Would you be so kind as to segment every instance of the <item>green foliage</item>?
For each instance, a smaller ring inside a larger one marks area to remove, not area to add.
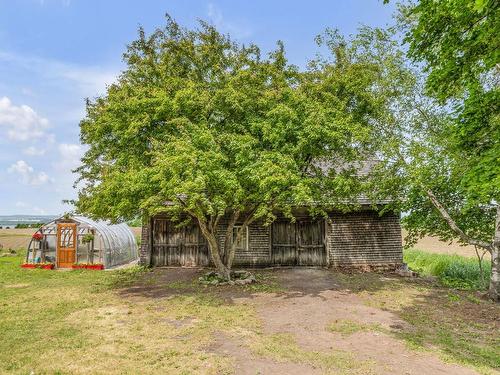
[[[500,94],[498,80],[498,64],[500,60],[500,2],[493,0],[462,0],[442,1],[422,0],[403,7],[400,20],[406,32],[405,40],[409,47],[409,56],[422,63],[427,74],[426,81],[427,92],[440,101],[447,113],[440,116],[441,120],[432,125],[428,124],[420,135],[425,141],[421,148],[433,149],[419,160],[421,180],[429,182],[428,187],[434,190],[445,207],[450,209],[465,231],[469,231],[483,239],[492,237],[494,220],[491,214],[500,198]],[[419,216],[425,217],[420,224],[427,231],[433,231],[421,203],[417,202]],[[443,229],[435,233],[443,236]]]
[[[397,119],[388,130],[387,145],[384,149],[384,172],[374,190],[390,195],[399,209],[408,213],[403,220],[408,233],[408,243],[413,244],[420,236],[433,235],[443,240],[458,239],[462,244],[474,239],[490,244],[493,238],[497,204],[500,200],[500,129],[498,72],[499,50],[499,2],[487,0],[470,1],[466,0],[435,1],[422,0],[409,3],[401,7],[399,22],[405,32],[405,41],[409,48],[408,54],[419,66],[414,68],[416,81],[407,80],[405,92],[393,108]],[[469,239],[460,239],[429,199],[428,191],[433,193],[450,216]]]
[[[409,249],[404,251],[404,260],[411,269],[426,275],[436,276],[444,285],[461,289],[485,289],[491,273],[491,263],[483,261],[482,266],[484,273],[484,282],[481,278],[480,270],[478,260],[457,255],[436,254],[414,249]]]
[[[443,1],[421,0],[403,8],[402,14],[405,19],[407,30],[405,41],[409,44],[409,55],[417,60],[425,62],[425,68],[429,73],[427,85],[431,93],[443,100],[455,97],[459,97],[479,83],[485,74],[489,74],[495,69],[500,57],[500,37],[498,33],[500,26],[500,4],[494,0],[459,0]]]
[[[94,235],[90,233],[88,233],[84,235],[81,239],[82,243],[86,244],[92,242],[94,239]]]
[[[127,222],[127,225],[131,227],[141,227],[142,225],[142,219],[140,218],[136,218]]]
[[[355,163],[375,155],[391,102],[399,93],[399,80],[406,75],[401,53],[394,53],[392,41],[384,31],[364,29],[351,40],[329,29],[316,40],[329,51],[329,56],[313,59],[305,72],[287,62],[284,45],[278,41],[277,48],[265,57],[256,45],[239,45],[203,21],[195,30],[184,29],[167,16],[167,25],[148,36],[139,29],[139,39],[130,44],[124,56],[126,68],[117,82],[109,87],[105,95],[87,103],[87,116],[81,123],[81,141],[89,146],[78,171],[84,186],[76,203],[79,210],[93,216],[115,220],[132,219],[141,213],[148,214],[168,210],[175,215],[185,213],[208,222],[228,211],[252,209],[255,217],[273,220],[273,210],[278,209],[290,216],[293,205],[317,202],[313,214],[322,214],[319,203],[345,210],[354,208],[353,200],[363,191],[363,179],[356,175]],[[332,167],[327,174],[315,161],[326,162]]]

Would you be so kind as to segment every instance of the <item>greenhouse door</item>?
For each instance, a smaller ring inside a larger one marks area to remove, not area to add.
[[[57,267],[62,268],[71,268],[75,261],[76,245],[77,223],[58,223],[57,226]]]

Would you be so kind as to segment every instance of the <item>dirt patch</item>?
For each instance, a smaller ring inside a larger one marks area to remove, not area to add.
[[[255,356],[248,348],[245,343],[239,343],[235,340],[225,335],[218,335],[217,340],[207,349],[211,352],[213,352],[228,358],[233,364],[235,374],[247,375],[264,374],[287,374],[291,375],[318,374],[322,374],[321,370],[309,365],[290,362],[279,362],[271,359]]]
[[[287,292],[281,296],[271,295],[259,295],[252,299],[264,324],[264,332],[269,334],[284,333],[291,333],[303,349],[325,351],[334,350],[343,350],[354,354],[357,359],[374,361],[373,372],[378,373],[411,374],[475,374],[472,370],[445,363],[436,356],[409,350],[402,341],[390,336],[391,331],[408,328],[408,324],[392,313],[378,308],[367,306],[358,296],[343,289],[333,273],[327,270],[313,269],[291,269],[278,272],[281,281]],[[327,326],[338,319],[351,320],[368,326],[381,327],[372,331],[357,332],[347,337],[338,333],[328,331]],[[384,329],[387,333],[379,332]]]
[[[229,304],[250,306],[254,308],[262,325],[262,332],[252,334],[237,332],[230,337],[214,334],[215,343],[208,347],[206,351],[224,355],[234,363],[235,374],[271,374],[276,373],[309,374],[330,372],[339,357],[348,373],[403,374],[476,374],[473,369],[444,361],[439,351],[414,351],[401,339],[402,333],[411,334],[416,327],[409,323],[413,315],[419,317],[422,311],[420,304],[431,310],[452,312],[453,306],[436,309],[446,303],[447,295],[443,290],[434,291],[433,287],[421,280],[411,281],[392,275],[362,274],[356,276],[340,274],[328,269],[300,268],[265,270],[254,271],[262,278],[276,280],[282,291],[270,293],[257,292],[236,286],[209,287],[198,285],[197,278],[206,271],[199,269],[165,268],[153,270],[140,284],[120,292],[126,296],[143,296],[161,299],[172,296],[195,294],[212,295]],[[474,301],[468,301],[469,305],[457,309],[450,319],[463,322],[467,315],[465,309],[473,307]],[[471,315],[498,314],[498,306],[488,305]],[[296,355],[279,352],[283,345],[288,345]],[[182,326],[186,322],[172,323]],[[340,357],[335,353],[347,353]],[[407,283],[411,288],[401,287]]]
[[[474,246],[465,246],[461,245],[455,241],[446,242],[444,241],[440,241],[438,238],[430,236],[426,236],[418,240],[416,244],[412,246],[413,248],[429,252],[431,253],[446,254],[450,255],[455,254],[462,256],[469,257],[476,257]],[[486,260],[490,260],[490,255],[487,253],[484,258]],[[402,231],[403,239],[406,235],[406,231]]]

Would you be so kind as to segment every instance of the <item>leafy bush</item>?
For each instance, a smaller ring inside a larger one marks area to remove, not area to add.
[[[479,263],[476,258],[469,258],[457,255],[436,254],[414,249],[409,249],[404,251],[404,260],[410,268],[424,275],[429,275],[436,276],[444,285],[461,289],[486,289],[491,272],[491,264],[483,259],[482,266],[484,273],[484,283],[481,277]]]

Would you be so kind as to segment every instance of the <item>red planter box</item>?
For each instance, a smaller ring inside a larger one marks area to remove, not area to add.
[[[102,264],[90,264],[92,265],[87,265],[86,267],[87,269],[96,270],[102,270],[104,269],[104,265]]]
[[[22,269],[23,268],[30,269],[47,269],[51,270],[54,269],[54,264],[37,264],[28,263],[24,264],[21,264]]]
[[[104,269],[104,265],[102,264],[73,264],[72,267],[74,269],[81,269],[98,270],[102,270]]]

